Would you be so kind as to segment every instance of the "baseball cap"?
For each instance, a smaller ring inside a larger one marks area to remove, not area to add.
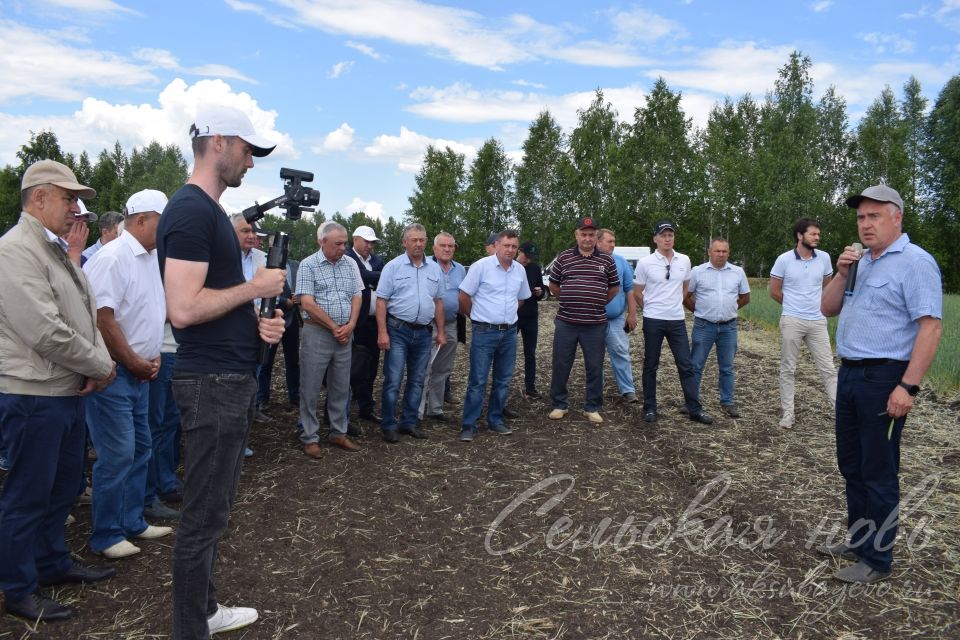
[[[89,222],[96,222],[98,219],[98,215],[88,209],[82,200],[78,198],[77,202],[80,210],[80,214],[75,214],[74,217],[76,220],[83,219]]]
[[[657,222],[654,227],[653,235],[658,235],[663,232],[668,230],[671,231],[676,231],[674,224],[668,220],[664,219]]]
[[[845,201],[847,206],[855,209],[860,205],[863,200],[868,199],[880,202],[889,202],[894,204],[903,212],[903,202],[900,195],[897,191],[883,183],[866,188],[860,195],[852,196]]]
[[[353,232],[353,237],[359,237],[370,242],[378,242],[381,240],[376,235],[374,229],[366,225],[360,225]]]
[[[39,160],[26,169],[21,184],[21,191],[37,185],[51,184],[77,193],[79,197],[90,199],[96,197],[96,191],[92,188],[78,183],[76,176],[66,165],[52,160]]]
[[[483,245],[487,246],[495,244],[499,236],[499,232],[491,232]]]
[[[530,241],[527,241],[520,245],[519,250],[528,256],[536,256],[538,253],[536,246]]]
[[[587,228],[596,230],[600,227],[593,218],[588,216],[583,218],[579,219],[576,225],[576,229],[578,230]]]
[[[257,157],[264,157],[271,153],[276,145],[271,143],[267,138],[257,134],[250,119],[241,111],[235,108],[221,105],[209,105],[201,108],[197,114],[195,121],[190,128],[191,137],[204,137],[217,135],[238,137],[253,146],[253,155]]]
[[[129,216],[146,212],[153,212],[162,213],[167,203],[167,198],[165,194],[157,190],[145,189],[134,194],[128,198],[124,211],[125,216]]]

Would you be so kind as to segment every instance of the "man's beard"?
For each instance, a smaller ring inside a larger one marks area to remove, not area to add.
[[[813,245],[810,244],[805,241],[802,240],[801,243],[806,249],[811,251],[815,250],[816,246],[815,244]]]

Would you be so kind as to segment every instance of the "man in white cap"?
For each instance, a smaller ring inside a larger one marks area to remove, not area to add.
[[[375,294],[384,264],[384,260],[373,252],[380,240],[372,227],[360,224],[353,232],[352,246],[345,254],[357,262],[364,285],[359,319],[354,334],[354,358],[360,358],[366,361],[359,376],[351,380],[352,394],[358,405],[358,417],[379,424],[382,418],[376,414],[373,388],[379,367],[380,350],[377,344],[376,299]]]
[[[93,292],[82,272],[66,257],[66,244],[59,237],[80,213],[77,197],[95,198],[96,191],[78,182],[72,171],[61,163],[45,159],[28,167],[21,182],[22,213],[18,223],[0,238],[0,252],[4,257],[4,275],[0,281],[0,352],[0,427],[10,466],[0,497],[0,588],[4,592],[6,612],[36,622],[71,618],[72,610],[40,592],[38,586],[94,582],[116,575],[113,568],[87,568],[74,564],[64,540],[64,523],[76,497],[82,473],[85,438],[83,396],[106,387],[114,379],[114,364],[95,323],[96,311]]]
[[[89,545],[91,550],[112,559],[127,557],[141,551],[128,538],[147,540],[171,534],[172,528],[149,525],[144,518],[145,489],[152,444],[148,416],[149,382],[157,377],[166,311],[164,294],[155,252],[157,227],[168,198],[160,191],[144,190],[133,194],[126,203],[123,235],[100,250],[83,267],[94,291],[97,303],[97,323],[111,356],[117,363],[117,375],[113,383],[88,399],[86,413],[91,439],[98,455],[93,468],[92,520],[93,524]]]
[[[251,121],[236,108],[219,106],[202,109],[190,129],[195,165],[187,184],[174,194],[164,211],[158,231],[157,247],[161,273],[164,280],[168,315],[179,345],[173,379],[174,394],[184,426],[184,483],[180,525],[173,554],[173,638],[207,638],[209,634],[239,628],[257,620],[256,609],[220,606],[212,579],[218,544],[228,525],[229,512],[236,493],[244,451],[255,412],[256,371],[260,339],[274,345],[281,338],[285,324],[279,309],[275,318],[258,318],[252,303],[255,298],[278,296],[282,290],[286,272],[280,269],[260,269],[249,282],[243,276],[238,238],[219,200],[226,187],[238,187],[254,158],[267,156],[275,146],[255,132]]]

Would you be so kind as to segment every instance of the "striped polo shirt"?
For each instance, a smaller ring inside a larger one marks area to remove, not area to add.
[[[575,247],[559,254],[551,268],[550,281],[560,287],[558,319],[575,324],[600,324],[608,321],[605,309],[609,289],[620,286],[620,281],[614,259],[595,248],[591,255],[584,255]]]

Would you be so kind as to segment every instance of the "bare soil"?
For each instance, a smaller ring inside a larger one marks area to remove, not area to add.
[[[246,638],[960,638],[960,489],[957,397],[937,398],[924,391],[903,435],[901,483],[904,501],[893,579],[867,588],[845,586],[829,578],[838,564],[812,551],[832,534],[838,540],[845,525],[843,486],[835,465],[833,418],[809,354],[804,354],[798,374],[798,422],[791,431],[778,428],[778,335],[744,322],[737,359],[737,399],[743,416],[735,421],[719,414],[713,355],[704,376],[703,400],[717,422],[706,428],[679,414],[680,391],[669,350],[665,349],[659,376],[660,422],[644,424],[641,405],[625,405],[608,383],[601,426],[591,426],[577,409],[583,398],[583,365],[577,364],[570,382],[572,412],[560,422],[548,421],[549,401],[522,398],[522,373],[516,375],[511,405],[521,413],[509,438],[482,431],[472,444],[458,442],[456,424],[425,423],[429,440],[384,444],[375,425],[365,424],[358,454],[328,448],[320,462],[305,458],[294,435],[297,411],[287,405],[279,366],[269,424],[255,424],[250,441],[256,453],[245,465],[229,533],[221,542],[217,581],[222,603],[257,607],[261,617],[255,625],[223,637]],[[142,543],[142,554],[116,563],[119,577],[94,586],[56,588],[54,595],[78,610],[73,621],[37,627],[0,615],[0,638],[166,638],[170,631],[172,538]],[[538,387],[548,390],[554,304],[542,305]],[[101,562],[85,547],[90,528],[89,509],[77,506],[67,540],[83,563]],[[454,386],[461,397],[466,384],[467,349],[459,349]],[[637,331],[632,338],[635,377],[639,387],[643,340]],[[448,414],[458,417],[462,406],[447,406]]]

